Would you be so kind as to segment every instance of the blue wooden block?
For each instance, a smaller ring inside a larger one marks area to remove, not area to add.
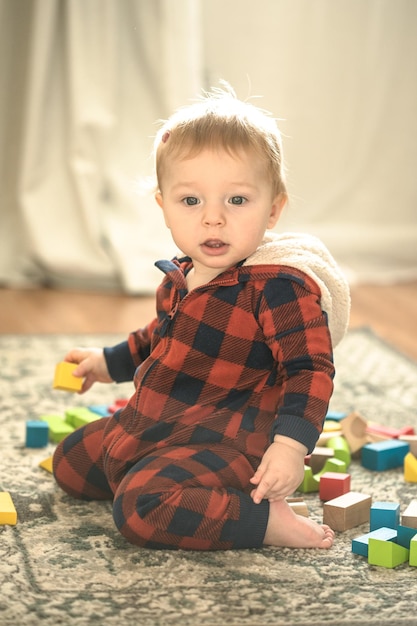
[[[92,405],[88,406],[88,409],[94,413],[98,414],[101,417],[105,417],[110,416],[109,407],[109,405],[105,404],[101,404],[103,405]]]
[[[385,541],[396,541],[397,537],[397,531],[391,528],[382,527],[378,529],[357,537],[352,540],[352,552],[359,555],[363,556],[367,558],[368,556],[369,538],[379,539]]]
[[[33,448],[41,448],[47,446],[49,437],[49,429],[48,424],[42,421],[30,420],[26,422],[26,447]]]
[[[370,511],[370,530],[373,531],[382,527],[386,527],[395,529],[398,527],[400,520],[400,504],[392,502],[376,502],[372,504]]]
[[[409,451],[409,443],[393,439],[391,439],[363,446],[361,454],[361,461],[364,468],[376,471],[382,471],[403,466],[405,456]]]
[[[326,414],[326,420],[334,421],[339,422],[346,417],[347,417],[347,413],[344,412],[330,411]]]
[[[417,537],[417,529],[405,526],[398,525],[397,530],[397,543],[405,548],[410,549],[411,545],[410,545],[412,540]]]

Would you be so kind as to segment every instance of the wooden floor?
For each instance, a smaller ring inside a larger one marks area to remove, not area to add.
[[[0,289],[0,333],[103,333],[107,332],[126,333],[147,323],[154,314],[154,297],[135,297],[124,295],[60,291],[45,289],[28,289],[22,290]],[[401,351],[417,361],[417,282],[388,286],[359,286],[352,288],[351,327],[369,326],[378,334]]]

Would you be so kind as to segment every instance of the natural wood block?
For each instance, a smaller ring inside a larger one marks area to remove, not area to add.
[[[417,435],[402,435],[398,437],[399,440],[408,443],[410,447],[410,451],[413,455],[417,457]]]
[[[417,500],[412,500],[409,504],[404,512],[401,517],[401,521],[402,525],[413,528],[417,528]]]
[[[293,497],[295,498],[287,497],[286,500],[289,505],[294,512],[298,515],[304,516],[305,517],[309,517],[309,512],[308,507],[303,498],[301,498]]]
[[[357,412],[353,412],[339,422],[342,432],[348,443],[351,453],[354,454],[359,451],[362,447],[368,443],[368,440],[366,432],[367,426],[367,421]]]
[[[334,450],[330,448],[322,446],[318,446],[314,448],[311,454],[306,457],[306,462],[312,470],[313,474],[320,472],[324,467],[326,461],[334,456]]]
[[[339,431],[322,432],[320,435],[318,440],[316,444],[318,446],[327,446],[328,440],[338,435],[343,435],[341,428]]]
[[[330,501],[324,503],[323,508],[323,523],[328,524],[334,531],[344,531],[369,521],[370,515],[370,509],[372,502],[372,497],[369,495],[351,491]]]

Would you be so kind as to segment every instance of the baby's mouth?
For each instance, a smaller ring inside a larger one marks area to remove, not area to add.
[[[211,255],[217,255],[222,254],[228,250],[228,244],[218,239],[209,239],[204,241],[201,246],[205,253]]]
[[[209,239],[204,242],[203,245],[214,249],[224,247],[222,246],[226,245],[223,241],[216,239]]]

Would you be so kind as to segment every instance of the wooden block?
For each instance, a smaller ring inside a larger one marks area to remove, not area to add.
[[[44,447],[48,444],[49,436],[49,431],[48,424],[43,421],[39,420],[30,420],[26,422],[26,447],[31,448],[40,448]]]
[[[372,531],[382,527],[386,527],[395,529],[398,527],[400,520],[400,504],[393,502],[376,502],[372,504],[370,511],[370,530]]]
[[[317,442],[316,445],[320,447],[321,446],[327,446],[327,444],[328,440],[337,435],[343,435],[341,428],[339,431],[323,432],[321,433]]]
[[[323,523],[329,525],[334,531],[344,531],[369,521],[371,503],[373,498],[369,495],[351,491],[323,504]]]
[[[50,456],[39,463],[39,466],[47,471],[52,474],[53,472],[53,458],[54,457]]]
[[[297,490],[303,493],[317,492],[319,489],[319,480],[315,479],[312,471],[311,467],[304,465],[304,477],[303,481]]]
[[[370,538],[368,544],[368,564],[376,565],[388,568],[393,568],[409,560],[409,550],[391,541],[386,541],[374,538]]]
[[[400,435],[398,439],[401,441],[407,442],[408,443],[410,447],[410,451],[413,455],[417,457],[417,435]]]
[[[404,458],[404,480],[408,482],[417,483],[417,458],[409,451]]]
[[[395,439],[389,439],[378,443],[368,444],[362,448],[361,457],[362,464],[365,468],[376,471],[382,471],[402,466],[404,462],[404,459],[409,450],[409,444]]]
[[[44,421],[48,424],[49,428],[49,438],[51,442],[58,443],[63,440],[66,436],[74,431],[74,428],[64,420],[62,416],[58,415],[44,415],[39,418]]]
[[[0,492],[0,525],[16,525],[17,521],[17,513],[14,504],[9,492]]]
[[[352,552],[368,558],[368,546],[370,538],[375,538],[386,541],[395,541],[397,538],[397,531],[391,528],[385,528],[383,527],[357,537],[352,540]]]
[[[417,530],[417,500],[412,500],[409,504],[401,517],[401,521],[402,525],[409,527],[416,528]]]
[[[105,417],[110,416],[109,405],[105,404],[101,405],[91,405],[87,408],[91,411],[98,414],[101,417]]]
[[[323,425],[323,432],[332,432],[330,433],[339,432],[340,430],[340,425],[338,421],[331,420],[326,418]]]
[[[76,407],[65,410],[65,421],[69,424],[75,429],[97,420],[101,418],[99,415],[85,407]]]
[[[366,435],[367,421],[357,412],[353,412],[339,422],[344,436],[348,443],[352,455],[359,451],[362,447],[368,443],[367,433]]]
[[[73,376],[72,372],[77,368],[77,364],[66,362],[61,362],[56,365],[53,386],[54,389],[62,390],[72,392],[80,391],[82,389],[83,379],[78,377]]]
[[[321,477],[324,473],[329,472],[345,473],[347,468],[345,462],[339,459],[333,457],[328,459],[327,459],[325,464],[322,470],[314,475],[314,479],[319,483]]]
[[[407,527],[399,524],[396,530],[397,534],[396,544],[397,543],[408,549],[410,549],[411,540],[415,537],[417,537],[417,529]]]
[[[333,449],[335,457],[345,462],[347,467],[349,467],[351,460],[351,456],[349,446],[347,440],[342,436],[338,435],[328,440],[327,447]]]
[[[328,420],[335,421],[339,422],[347,416],[347,412],[332,411],[328,411],[328,412],[325,419]]]
[[[112,414],[119,410],[123,408],[127,405],[129,400],[125,398],[121,398],[116,400],[113,404],[109,406],[109,410],[110,414]]]
[[[407,426],[400,428],[395,428],[378,424],[372,422],[368,424],[367,429],[367,433],[379,435],[387,439],[392,438],[398,438],[403,435],[414,435],[414,426]]]
[[[286,500],[289,505],[294,512],[298,515],[304,516],[305,517],[309,517],[309,514],[308,507],[303,498],[291,497],[287,497]]]
[[[321,475],[319,485],[319,496],[322,501],[326,501],[331,500],[350,491],[350,475],[345,473],[331,472],[326,472]]]
[[[312,453],[305,458],[305,463],[311,467],[313,474],[315,474],[322,470],[327,460],[334,457],[334,453],[333,449],[326,447],[321,446],[317,446],[312,452]]]
[[[409,561],[410,566],[417,566],[417,535],[415,536],[414,536],[410,542],[410,546]]]

